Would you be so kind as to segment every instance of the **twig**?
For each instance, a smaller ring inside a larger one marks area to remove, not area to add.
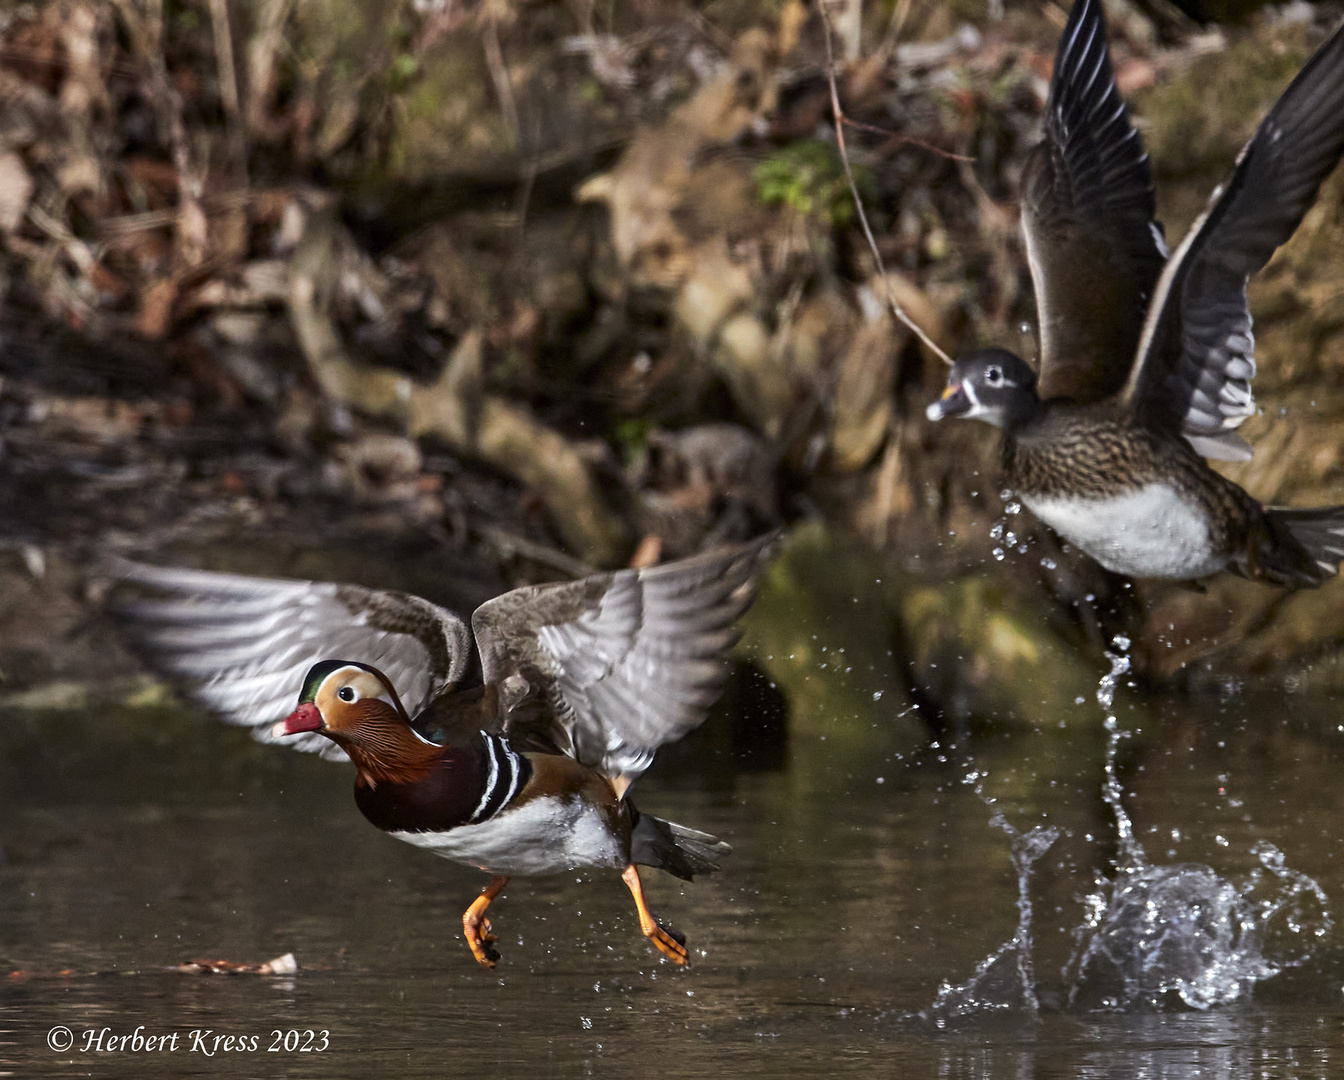
[[[188,268],[195,268],[204,261],[207,243],[207,221],[201,206],[201,197],[204,185],[200,173],[192,166],[189,139],[183,115],[183,103],[179,92],[170,89],[163,100],[163,105],[167,112],[172,160],[178,181],[178,215],[176,225],[176,233],[178,252],[183,265]],[[163,85],[168,86],[165,76]]]
[[[36,227],[58,244],[83,275],[91,273],[99,258],[90,246],[73,235],[64,223],[47,213],[38,204],[34,203],[28,207],[27,216]]]
[[[1013,230],[1012,220],[1006,211],[996,203],[986,191],[968,162],[964,160],[958,163],[959,174],[963,184],[972,194],[975,200],[981,234],[988,242],[994,266],[994,278],[999,299],[994,315],[997,322],[1006,317],[1017,288],[1017,274],[1008,257],[1008,238]]]
[[[881,65],[885,66],[895,51],[897,42],[901,31],[913,5],[913,0],[897,0],[887,29],[876,54]]]
[[[836,20],[838,32],[844,45],[845,58],[847,62],[858,60],[861,50],[862,12],[862,0],[833,0],[840,13]]]
[[[175,206],[158,210],[106,217],[96,223],[99,233],[106,236],[126,234],[171,226],[177,221],[179,211]],[[243,190],[220,193],[209,199],[202,199],[201,205],[206,215],[221,214],[247,206],[273,193]]]
[[[52,55],[42,50],[9,44],[2,44],[0,48],[0,59],[15,61],[36,67],[48,69],[52,72],[63,74],[69,70],[71,65],[66,55]],[[104,74],[114,74],[128,78],[135,78],[144,74],[143,68],[122,56],[105,62]]]
[[[246,149],[241,122],[241,109],[227,0],[210,0],[209,4],[216,55],[221,101],[226,116],[230,154],[236,167],[246,176]]]
[[[164,30],[163,0],[147,0],[142,11],[134,0],[115,0],[115,5],[122,16],[134,45],[149,68],[160,132],[166,134],[178,183],[178,202],[176,222],[176,236],[179,259],[186,268],[196,267],[203,261],[207,238],[207,222],[199,204],[203,186],[200,175],[191,167],[188,137],[183,117],[181,97],[169,82],[163,48]]]
[[[486,20],[482,41],[488,68],[498,96],[502,113],[516,148],[521,149],[520,117],[509,73],[503,58],[496,20],[491,18]]]
[[[274,137],[280,126],[270,123],[268,111],[275,89],[279,53],[284,43],[284,28],[296,0],[261,0],[254,11],[255,30],[247,45],[247,70],[246,101],[243,107],[246,128],[251,135],[268,138]]]
[[[538,174],[538,159],[535,149],[541,141],[538,121],[533,117],[530,125],[531,131],[527,159],[517,197],[517,217],[515,258],[521,258],[523,245],[526,234],[527,217]],[[519,151],[523,149],[520,144]]]
[[[848,154],[844,132],[845,118],[839,101],[833,41],[829,14],[823,6],[822,17],[827,56],[827,72],[838,147],[849,187],[864,233],[882,279],[888,303],[896,319],[908,327],[927,348],[951,367],[952,361],[946,352],[909,316],[898,302],[893,292],[858,190]]]
[[[586,577],[597,572],[594,567],[561,551],[510,532],[498,526],[485,524],[475,527],[475,531],[492,546],[499,555],[505,558],[520,557],[543,565],[575,579]]]
[[[907,143],[920,147],[948,160],[973,162],[974,158],[963,155],[938,147],[919,139],[883,128],[854,120],[846,116],[841,116],[841,122],[846,126],[877,134],[885,135],[895,139],[900,143]]]

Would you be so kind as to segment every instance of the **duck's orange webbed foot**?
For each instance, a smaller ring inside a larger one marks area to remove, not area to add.
[[[498,937],[492,933],[490,921],[483,915],[489,905],[509,881],[508,876],[495,876],[463,914],[463,928],[467,943],[478,963],[487,968],[494,968],[501,955],[492,946]]]
[[[685,936],[669,927],[665,927],[650,911],[645,901],[638,871],[633,863],[623,871],[622,878],[629,889],[636,904],[642,933],[651,941],[658,950],[679,966],[688,966],[689,955],[685,945]]]

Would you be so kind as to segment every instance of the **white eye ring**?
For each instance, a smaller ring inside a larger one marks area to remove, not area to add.
[[[349,686],[345,686],[338,690],[337,695],[339,699],[345,702],[351,702],[355,700],[357,695],[354,689]]]
[[[986,382],[991,385],[999,385],[1003,380],[1003,374],[1002,369],[997,366],[991,366],[986,369]]]

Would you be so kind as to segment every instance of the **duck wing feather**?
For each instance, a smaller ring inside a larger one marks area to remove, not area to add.
[[[1154,220],[1154,190],[1148,157],[1117,88],[1108,51],[1105,20],[1100,0],[1078,0],[1073,7],[1058,47],[1045,114],[1045,137],[1028,158],[1022,181],[1022,227],[1038,310],[1040,364],[1038,389],[1043,398],[1066,398],[1082,404],[1115,395],[1128,377],[1147,306],[1168,254],[1160,226]]]
[[[293,710],[309,667],[325,659],[350,659],[374,666],[389,678],[411,717],[463,676],[470,659],[470,634],[462,620],[450,611],[412,595],[345,584],[269,578],[154,566],[119,558],[108,560],[104,569],[115,581],[136,587],[134,595],[116,595],[110,608],[145,661],[226,722],[251,728],[255,738],[321,754],[332,761],[347,757],[332,741],[316,733],[276,738],[270,728]]]
[[[574,582],[523,587],[481,605],[471,617],[486,683],[498,686],[506,733],[525,746],[529,738],[554,747],[615,780],[628,783],[647,768],[657,747],[684,735],[703,721],[727,679],[729,654],[739,635],[733,624],[750,603],[774,538],[773,534],[745,544],[722,548],[661,566],[594,575]],[[529,707],[539,693],[546,696],[550,709]]]
[[[1183,435],[1204,455],[1245,460],[1251,449],[1234,432],[1256,410],[1251,384],[1255,371],[1252,319],[1247,299],[1247,281],[1295,231],[1344,151],[1344,29],[1342,25],[1316,52],[1289,85],[1240,152],[1229,179],[1219,186],[1161,275],[1144,328],[1130,378],[1118,400],[1148,425]]]

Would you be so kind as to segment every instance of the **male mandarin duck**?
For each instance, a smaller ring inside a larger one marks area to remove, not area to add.
[[[1234,431],[1255,409],[1251,386],[1256,365],[1246,282],[1296,229],[1344,150],[1344,29],[1336,30],[1293,80],[1238,156],[1234,169],[1172,255],[1154,218],[1154,194],[1148,159],[1114,82],[1100,0],[1076,0],[1059,44],[1046,109],[1044,138],[1027,160],[1022,181],[1022,225],[1039,314],[1039,372],[1005,349],[977,349],[954,363],[944,395],[926,410],[931,421],[952,416],[990,421],[1004,431],[1003,456],[1006,484],[1047,525],[1112,571],[1133,576],[1193,580],[1224,569],[1285,588],[1316,586],[1335,575],[1344,554],[1344,507],[1301,509],[1266,507],[1206,464],[1205,457],[1246,461],[1252,450]]]
[[[486,910],[513,874],[543,874],[583,867],[618,868],[634,899],[643,935],[678,966],[689,962],[683,936],[657,921],[645,901],[637,864],[661,868],[685,880],[716,869],[731,847],[713,836],[636,811],[626,789],[650,765],[656,748],[701,724],[726,681],[728,654],[738,636],[733,624],[749,605],[774,536],[663,565],[516,589],[477,607],[469,628],[452,612],[412,595],[346,585],[154,567],[118,559],[108,567],[112,576],[164,595],[119,600],[113,606],[146,656],[224,720],[252,728],[255,737],[355,763],[355,803],[370,822],[396,838],[495,875],[462,917],[466,940],[478,963],[492,968],[498,958]],[[470,684],[473,636],[480,661],[480,682]]]

